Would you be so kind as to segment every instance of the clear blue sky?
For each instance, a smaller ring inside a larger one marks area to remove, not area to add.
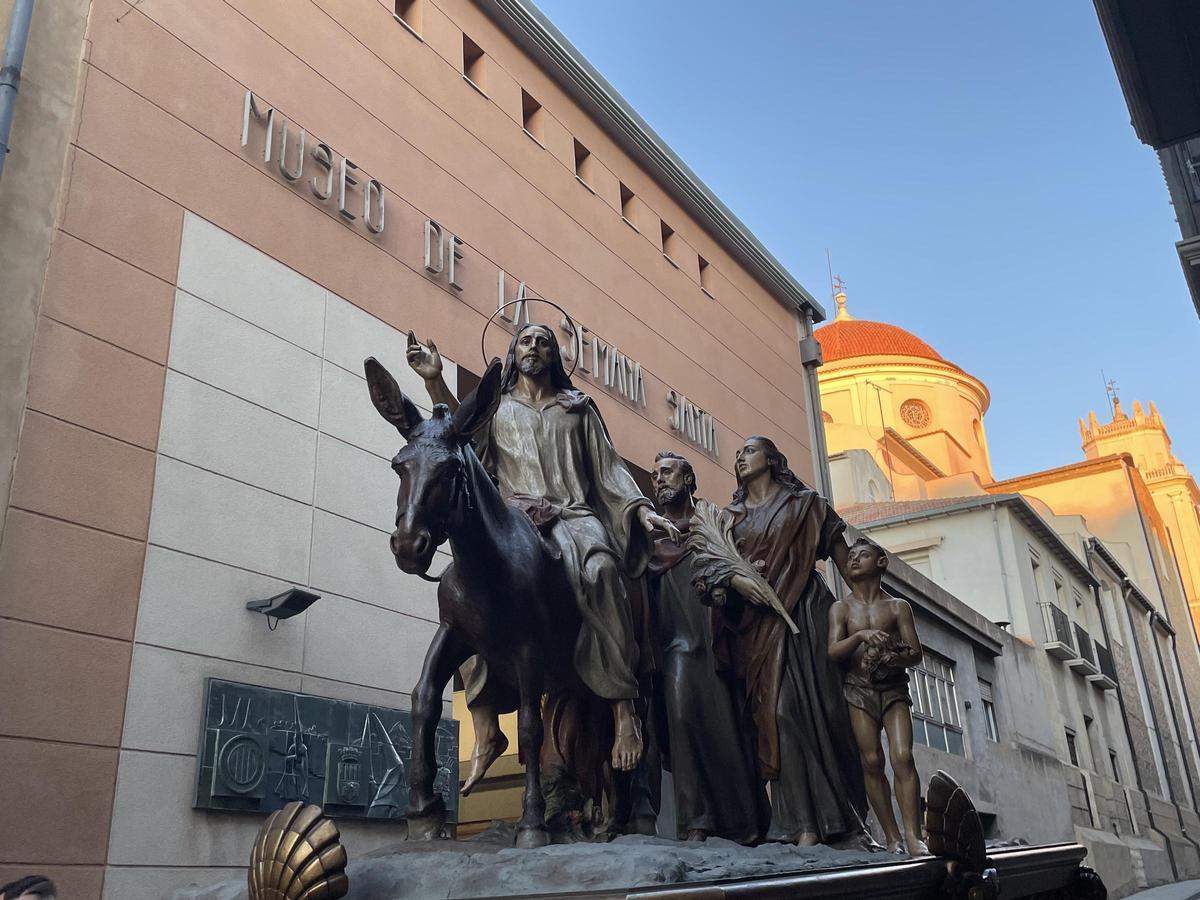
[[[1080,460],[1077,420],[1091,409],[1108,416],[1100,369],[1115,380],[1127,411],[1135,398],[1157,401],[1181,460],[1200,475],[1200,327],[1172,245],[1180,237],[1156,155],[1136,139],[1092,4],[1084,0],[898,3],[893,0],[774,0],[765,3],[535,0],[549,17],[693,169],[817,298],[831,308],[825,251],[831,249],[835,273],[844,276],[852,314],[904,326],[990,386],[993,404],[985,420],[995,473],[1000,479]]]

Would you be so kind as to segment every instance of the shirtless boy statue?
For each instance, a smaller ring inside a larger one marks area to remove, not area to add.
[[[861,757],[869,802],[883,829],[888,851],[899,853],[906,847],[911,856],[924,856],[929,852],[921,837],[919,779],[912,756],[913,730],[907,668],[918,663],[923,656],[909,602],[887,596],[881,589],[881,580],[889,560],[881,547],[866,538],[859,538],[851,547],[842,572],[852,591],[850,596],[833,604],[829,616],[829,657],[845,666],[844,694]],[[893,813],[891,792],[885,772],[880,730],[886,730],[898,801],[904,828],[903,839]]]

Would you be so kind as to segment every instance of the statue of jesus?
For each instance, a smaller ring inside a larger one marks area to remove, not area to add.
[[[613,446],[593,401],[574,387],[564,367],[555,332],[545,325],[527,324],[517,329],[509,348],[501,379],[502,397],[496,414],[474,438],[475,450],[507,501],[523,508],[561,554],[583,623],[573,652],[576,672],[593,693],[611,703],[616,733],[610,760],[614,769],[629,772],[639,764],[643,751],[641,724],[636,713],[638,649],[630,604],[621,576],[640,577],[651,555],[651,534],[659,530],[678,542],[680,534],[674,524],[656,513]],[[497,703],[489,694],[486,666],[475,656],[461,670],[477,741],[462,792],[467,795],[509,744],[499,727]],[[455,409],[459,405],[442,378],[442,361],[434,343],[421,346],[410,332],[407,356],[410,367],[423,378],[432,400]]]

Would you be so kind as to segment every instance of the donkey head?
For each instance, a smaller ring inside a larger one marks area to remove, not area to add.
[[[489,421],[499,404],[501,364],[494,359],[480,383],[452,415],[445,404],[435,404],[431,418],[425,419],[386,369],[373,358],[367,358],[364,367],[372,401],[381,416],[396,427],[406,442],[390,463],[400,479],[395,525],[390,544],[398,566],[406,573],[424,575],[430,566],[435,550],[446,540],[453,516],[466,496],[469,473],[462,448],[476,431]]]

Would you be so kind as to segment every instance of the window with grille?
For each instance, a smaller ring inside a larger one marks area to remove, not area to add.
[[[910,671],[910,685],[913,702],[913,728],[915,741],[940,750],[963,756],[965,752],[962,718],[954,678],[954,662],[926,649],[921,663]]]

